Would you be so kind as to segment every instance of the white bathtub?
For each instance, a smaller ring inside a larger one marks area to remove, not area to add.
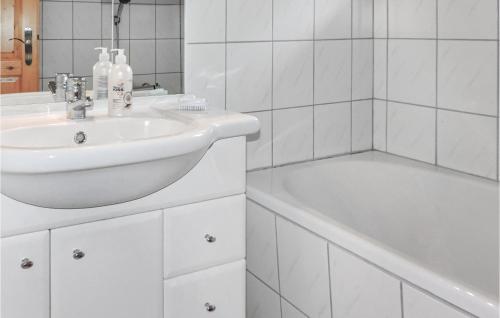
[[[425,164],[377,152],[369,152],[360,154],[252,172],[248,174],[248,198],[326,239],[343,247],[410,283],[479,317],[498,317],[499,241],[498,183]]]

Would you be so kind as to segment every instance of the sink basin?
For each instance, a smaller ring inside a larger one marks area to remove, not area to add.
[[[19,201],[38,206],[52,208],[87,208],[120,203],[140,198],[155,192],[171,184],[186,174],[201,158],[214,140],[212,125],[202,125],[190,118],[178,115],[160,118],[145,117],[113,118],[103,116],[83,121],[71,121],[61,117],[48,118],[43,116],[31,118],[23,118],[4,123],[0,134],[2,158],[2,194]]]

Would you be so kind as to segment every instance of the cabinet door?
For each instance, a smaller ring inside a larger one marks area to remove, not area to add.
[[[96,222],[53,230],[51,244],[51,298],[52,318],[136,318],[140,317],[157,318],[162,317],[163,307],[162,254],[162,212],[152,212],[126,217]]]
[[[49,231],[43,231],[1,239],[1,312],[0,316],[3,318],[49,318]]]

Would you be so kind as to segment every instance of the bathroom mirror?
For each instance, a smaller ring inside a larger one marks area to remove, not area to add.
[[[47,91],[49,81],[53,80],[55,73],[63,72],[87,77],[87,88],[92,89],[92,67],[98,60],[98,52],[93,49],[97,47],[123,48],[134,73],[134,89],[141,90],[160,87],[168,91],[169,95],[183,92],[183,0],[114,0],[113,9],[111,0],[84,0],[78,1],[54,0],[1,0],[1,71],[0,94],[13,93]]]

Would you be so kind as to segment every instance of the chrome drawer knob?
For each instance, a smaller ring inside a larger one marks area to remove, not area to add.
[[[207,234],[206,233],[205,238],[208,243],[212,243],[216,242],[216,237],[209,234]]]
[[[23,269],[27,269],[31,268],[34,264],[31,260],[27,258],[23,258],[21,261],[21,263],[20,267]]]
[[[206,304],[205,302],[205,307],[208,312],[214,312],[216,310],[216,306],[207,302]]]
[[[82,251],[78,249],[74,249],[76,250],[73,250],[73,258],[76,260],[82,259],[85,255],[86,254]]]

